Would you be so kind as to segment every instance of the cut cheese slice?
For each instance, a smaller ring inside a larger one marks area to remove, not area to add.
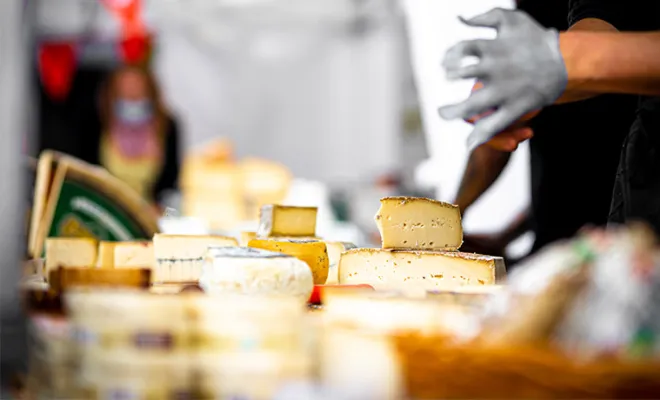
[[[460,212],[457,206],[439,201],[423,198],[401,197],[386,197],[381,200],[381,205],[375,218],[382,240],[382,248],[387,249],[445,250],[450,251],[455,251],[462,245],[463,237]]]
[[[253,295],[269,295],[274,294],[298,297],[303,301],[308,300],[313,288],[313,276],[307,263],[291,255],[254,248],[240,247],[211,247],[207,253],[206,259],[200,279],[200,285],[206,293],[237,293]]]
[[[398,251],[379,249],[360,248],[349,250],[342,255],[339,265],[339,282],[343,284],[369,284],[377,290],[392,290],[416,292],[424,294],[428,291],[439,290],[451,290],[461,286],[494,284],[506,278],[503,258],[458,252]]]
[[[114,268],[153,268],[155,261],[153,243],[150,241],[136,241],[132,242],[120,242],[115,245],[114,254]]]
[[[96,265],[97,253],[97,245],[96,240],[89,238],[47,238],[45,244],[46,251],[45,260],[45,268],[46,276],[49,276],[50,272],[59,267],[92,267]]]
[[[240,237],[240,241],[239,239],[240,246],[247,247],[249,243],[250,240],[258,238],[257,237],[256,232],[241,232]]]
[[[283,239],[271,238],[269,239],[254,239],[249,242],[249,247],[262,249],[285,254],[298,258],[305,262],[311,270],[314,280],[314,284],[325,284],[328,278],[329,262],[327,248],[324,242],[316,240],[292,239]]]
[[[329,260],[329,271],[327,280],[325,284],[339,284],[338,275],[338,266],[341,254],[350,249],[357,248],[354,244],[346,242],[324,241],[327,247],[328,254]]]
[[[99,244],[98,251],[97,268],[114,268],[114,260],[115,256],[114,249],[117,242],[101,241]]]
[[[316,234],[317,207],[300,207],[276,205],[266,205],[261,208],[260,217],[260,223],[257,232],[257,236],[262,238],[271,237],[314,237]]]
[[[237,240],[233,237],[200,235],[176,235],[156,234],[153,239],[155,262],[154,274],[153,278],[155,283],[174,283],[197,282],[201,274],[202,266],[204,258],[209,247],[238,246]]]

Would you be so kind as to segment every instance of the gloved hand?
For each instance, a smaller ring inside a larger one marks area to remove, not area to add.
[[[506,129],[528,112],[536,110],[553,103],[565,90],[568,79],[566,68],[559,47],[559,36],[557,30],[544,28],[524,12],[499,9],[495,9],[486,13],[461,22],[474,27],[489,27],[497,29],[497,37],[492,40],[477,39],[460,42],[448,50],[443,61],[443,66],[449,79],[463,79],[476,78],[483,82],[484,87],[472,93],[467,100],[461,103],[441,107],[439,113],[445,119],[469,119],[490,111],[494,112],[478,121],[468,139],[468,146],[470,150],[490,140],[493,136]],[[465,57],[474,56],[480,60],[477,64],[464,65]]]

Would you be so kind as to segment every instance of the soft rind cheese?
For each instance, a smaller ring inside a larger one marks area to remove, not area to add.
[[[381,249],[361,248],[349,250],[342,254],[339,265],[339,283],[344,284],[369,284],[377,290],[399,290],[424,293],[428,291],[439,290],[451,290],[461,286],[494,284],[504,279],[506,274],[503,258],[458,252],[404,251],[396,251]]]
[[[266,205],[261,207],[260,216],[260,222],[257,232],[257,236],[261,238],[274,237],[314,237],[316,234],[317,207],[301,207],[277,205]]]
[[[201,274],[202,267],[206,253],[209,247],[218,246],[216,247],[235,246],[239,245],[237,241],[234,237],[199,235],[174,235],[158,234],[154,236],[153,241],[155,259],[154,276],[154,282],[159,283],[197,282]]]
[[[98,246],[97,268],[114,268],[114,260],[115,256],[114,252],[115,246],[118,242],[100,241]]]
[[[313,289],[313,276],[307,263],[295,257],[281,253],[273,252],[260,249],[243,247],[211,247],[208,251],[199,282],[204,291],[211,294],[222,293],[267,294],[278,294],[294,296],[306,301]]]
[[[460,211],[457,206],[451,204],[425,198],[401,197],[386,197],[381,200],[381,205],[375,217],[376,223],[380,232],[383,249],[391,249],[444,250],[453,251],[459,249],[463,241],[463,236]]]
[[[153,243],[150,241],[136,241],[134,242],[120,242],[115,244],[114,253],[114,267],[117,268],[145,267],[152,269],[155,263]]]
[[[328,254],[329,260],[329,271],[327,280],[325,284],[339,284],[338,270],[338,266],[341,255],[343,253],[347,250],[357,248],[354,244],[347,242],[324,241],[327,247]]]
[[[97,258],[97,244],[95,239],[89,238],[47,238],[45,244],[45,272],[47,277],[52,270],[60,267],[95,267]]]
[[[307,240],[285,239],[270,238],[268,239],[254,239],[249,242],[249,247],[262,249],[285,254],[295,257],[305,262],[311,270],[314,280],[314,284],[325,284],[328,278],[329,262],[327,247],[325,243],[321,241],[308,239]]]

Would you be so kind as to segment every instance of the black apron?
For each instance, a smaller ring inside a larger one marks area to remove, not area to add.
[[[623,145],[613,191],[609,220],[609,224],[621,224],[633,221],[644,221],[655,229],[656,233],[660,235],[660,98],[647,98],[642,101],[637,116]]]

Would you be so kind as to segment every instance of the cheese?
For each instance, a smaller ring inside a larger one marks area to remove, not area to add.
[[[153,268],[155,263],[153,243],[150,241],[137,241],[135,242],[120,242],[115,245],[114,254],[114,268],[140,267]]]
[[[454,251],[461,247],[463,236],[460,211],[457,206],[442,202],[423,198],[401,197],[386,197],[381,200],[381,205],[375,217],[382,241],[382,248],[387,249],[445,250]]]
[[[45,245],[46,250],[45,261],[45,267],[46,277],[53,270],[59,267],[91,267],[96,265],[97,251],[97,245],[95,240],[90,238],[47,238]]]
[[[177,235],[156,234],[153,239],[154,253],[155,257],[154,282],[159,283],[170,283],[197,282],[200,276],[204,257],[209,247],[214,246],[238,246],[237,239],[231,237],[219,236]]]
[[[32,239],[32,254],[37,258],[42,252],[46,237],[88,237],[111,241],[124,241],[148,239],[158,230],[158,221],[160,217],[149,202],[142,198],[125,183],[101,168],[83,162],[72,157],[51,152],[44,152],[41,157],[51,157],[55,165],[54,174],[45,178],[51,183],[47,191],[42,187],[36,195],[47,197],[36,234]],[[50,174],[47,168],[37,173]]]
[[[244,195],[248,203],[247,218],[251,220],[258,219],[261,206],[268,204],[275,204],[280,203],[285,200],[292,180],[292,174],[286,167],[278,163],[257,158],[245,158],[239,163],[244,191]]]
[[[244,247],[248,246],[250,240],[257,238],[256,232],[242,232],[241,231],[240,236],[239,244]]]
[[[75,287],[82,287],[86,286],[91,287],[103,286],[112,287],[123,287],[140,288],[145,289],[149,287],[151,273],[150,269],[140,268],[112,269],[102,268],[69,267],[62,267],[52,271],[49,277],[52,289],[56,291],[60,291]]]
[[[404,251],[397,251],[378,249],[361,248],[349,250],[342,255],[339,265],[339,282],[343,284],[369,284],[377,290],[400,290],[423,293],[427,291],[440,290],[450,290],[458,287],[470,285],[488,285],[493,284],[505,278],[505,270],[503,258],[456,252]]]
[[[352,249],[357,247],[354,244],[346,242],[324,241],[327,247],[329,262],[329,271],[326,283],[327,285],[339,283],[338,276],[338,266],[341,254],[347,250]]]
[[[276,205],[266,205],[261,208],[259,226],[257,232],[257,236],[262,238],[271,237],[314,237],[316,234],[317,207],[300,207]]]
[[[313,288],[313,277],[309,266],[304,262],[290,255],[253,248],[239,247],[211,247],[208,251],[199,282],[204,291],[211,294],[222,293],[265,294],[280,294],[298,297],[305,302],[309,297]]]
[[[314,284],[325,284],[328,278],[329,262],[326,244],[317,240],[311,240],[283,239],[272,238],[268,239],[254,239],[249,242],[249,247],[258,248],[275,252],[287,254],[300,259],[308,264],[314,278]]]
[[[97,268],[114,268],[114,260],[115,256],[114,252],[115,246],[118,242],[101,241],[99,244],[98,249]]]

